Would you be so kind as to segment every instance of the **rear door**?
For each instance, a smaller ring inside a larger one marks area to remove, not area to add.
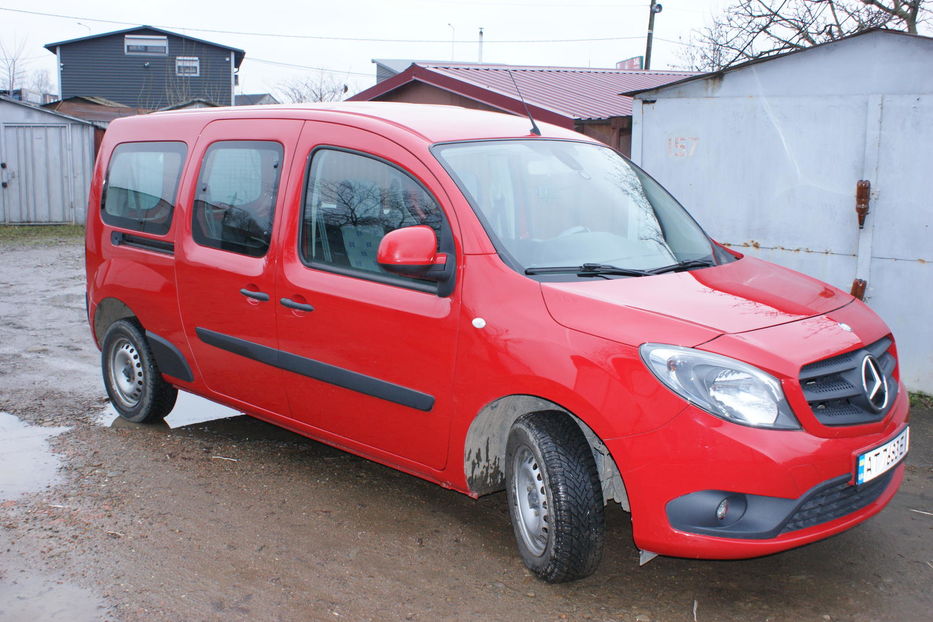
[[[297,155],[307,159],[301,191],[301,214],[290,215],[278,273],[276,301],[280,346],[290,407],[295,418],[328,433],[333,441],[371,455],[387,454],[440,470],[446,463],[449,421],[453,406],[451,388],[457,340],[458,293],[439,292],[436,284],[393,275],[382,270],[375,261],[379,241],[390,230],[425,223],[436,230],[443,251],[455,256],[452,229],[456,225],[442,207],[446,200],[429,170],[406,149],[374,133],[335,124],[308,122],[302,132]]]
[[[286,180],[282,176],[288,171],[302,122],[295,120],[223,120],[210,123],[200,136],[192,154],[193,170],[189,171],[186,216],[176,250],[179,303],[187,337],[200,372],[209,389],[248,408],[286,416],[289,412],[280,370],[273,366],[277,346],[275,288],[278,229],[281,225]]]

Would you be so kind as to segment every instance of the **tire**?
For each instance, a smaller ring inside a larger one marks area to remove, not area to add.
[[[594,572],[602,557],[604,526],[603,498],[597,470],[589,445],[576,423],[567,415],[560,413],[533,413],[519,417],[511,428],[506,451],[506,484],[510,515],[519,551],[526,566],[539,578],[550,583],[566,582],[586,577]]]
[[[156,423],[162,421],[174,407],[178,390],[163,379],[148,343],[138,323],[124,318],[113,323],[105,333],[102,349],[102,369],[104,385],[114,408],[124,419],[136,423]]]

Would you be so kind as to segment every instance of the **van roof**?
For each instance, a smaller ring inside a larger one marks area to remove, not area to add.
[[[430,143],[470,139],[526,137],[530,135],[530,122],[528,118],[510,114],[440,105],[387,102],[336,102],[336,103],[247,106],[203,108],[163,112],[121,119],[113,123],[127,130],[127,123],[162,124],[170,118],[184,117],[189,121],[196,119],[258,119],[267,118],[321,120],[334,120],[343,115],[355,118],[355,124],[368,129],[379,127],[387,133],[406,133]],[[592,140],[569,129],[538,121],[543,137]]]

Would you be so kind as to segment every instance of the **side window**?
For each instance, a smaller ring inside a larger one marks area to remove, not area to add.
[[[359,154],[331,149],[321,149],[313,155],[305,191],[300,242],[301,254],[306,263],[343,270],[361,271],[403,282],[412,281],[383,270],[376,261],[378,245],[385,234],[395,229],[417,225],[427,225],[433,228],[440,241],[444,224],[442,209],[418,182],[399,169],[382,161]]]
[[[105,223],[115,226],[158,235],[166,234],[170,228],[177,190],[186,153],[186,144],[178,142],[140,142],[119,144],[111,156],[101,208],[101,216]]]
[[[200,170],[193,209],[193,237],[198,244],[254,257],[264,256],[269,246],[276,200],[281,173],[283,149],[280,143],[261,141],[225,141],[212,144],[205,154]]]

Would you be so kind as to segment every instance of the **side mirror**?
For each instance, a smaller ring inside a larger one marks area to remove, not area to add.
[[[387,271],[404,276],[441,281],[445,280],[449,277],[448,258],[446,254],[437,252],[437,236],[431,227],[424,225],[417,225],[394,230],[386,234],[380,242],[377,252],[376,262]]]

